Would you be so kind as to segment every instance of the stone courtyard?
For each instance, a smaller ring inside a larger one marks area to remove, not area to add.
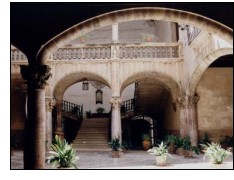
[[[168,165],[161,167],[155,165],[155,157],[149,154],[145,151],[128,151],[122,154],[121,158],[111,158],[109,152],[83,152],[77,153],[79,160],[77,161],[78,169],[233,169],[233,155],[231,156],[220,165],[215,165],[210,163],[208,159],[204,159],[204,154],[196,155],[192,158],[185,158],[181,156],[174,154],[170,157],[168,157]],[[12,157],[11,155],[11,169],[23,169],[23,151],[16,151]],[[46,164],[46,169],[55,169],[55,167],[50,167],[52,165]]]

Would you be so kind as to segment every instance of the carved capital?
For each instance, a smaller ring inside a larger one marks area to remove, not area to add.
[[[189,107],[196,106],[198,101],[199,101],[200,97],[201,96],[188,96],[188,105]]]
[[[39,89],[44,89],[47,84],[46,82],[49,78],[51,75],[50,70],[52,69],[47,65],[33,66],[33,67],[25,65],[22,65],[20,66],[21,70],[21,74],[24,80],[26,80],[27,84],[28,84],[28,88]]]
[[[110,102],[113,108],[120,108],[121,106],[122,101],[120,97],[112,97],[110,100]]]
[[[178,97],[177,100],[178,105],[179,103],[180,108],[185,108],[186,104],[186,98],[184,97]]]
[[[56,100],[53,98],[46,98],[46,104],[45,102],[46,106],[46,111],[52,111],[52,110],[56,104]]]

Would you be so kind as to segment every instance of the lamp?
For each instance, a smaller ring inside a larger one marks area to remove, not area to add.
[[[85,78],[83,81],[82,85],[82,89],[85,91],[89,90],[89,83],[87,79]]]

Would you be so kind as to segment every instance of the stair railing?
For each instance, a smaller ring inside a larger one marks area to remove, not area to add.
[[[78,105],[67,101],[62,101],[62,110],[65,112],[70,113],[74,115],[76,115],[82,118],[83,116],[83,107],[82,105]]]

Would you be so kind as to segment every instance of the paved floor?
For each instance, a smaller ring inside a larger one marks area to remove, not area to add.
[[[184,158],[183,156],[173,155],[168,158],[168,165],[163,167],[157,166],[155,164],[155,156],[151,155],[144,151],[127,151],[121,155],[121,158],[111,158],[110,153],[108,152],[81,152],[77,154],[79,156],[79,160],[77,161],[78,169],[233,169],[233,156],[229,157],[223,164],[219,165],[215,165],[210,163],[208,159],[204,160],[203,155],[197,155],[193,158]],[[22,151],[16,151],[11,158],[11,169],[23,169],[23,155]],[[50,166],[52,165],[46,164],[46,169],[53,169],[55,168]]]

